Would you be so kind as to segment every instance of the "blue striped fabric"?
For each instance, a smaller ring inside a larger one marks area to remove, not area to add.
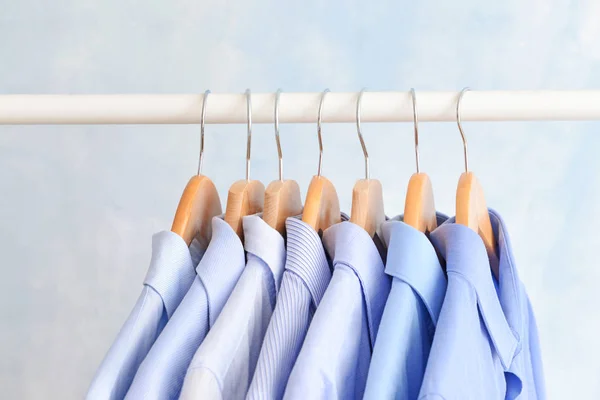
[[[247,399],[281,399],[283,395],[289,376],[303,342],[314,313],[331,279],[331,267],[326,256],[321,239],[315,230],[298,218],[288,218],[286,222],[287,244],[286,264],[275,308],[263,342],[253,379],[248,390]],[[347,215],[342,215],[343,220],[347,220]]]
[[[140,364],[191,285],[195,276],[194,266],[190,251],[194,249],[199,259],[203,250],[202,248],[189,249],[181,237],[171,231],[164,231],[154,235],[152,239],[152,256],[149,269],[144,282],[144,288],[136,304],[98,369],[85,398],[92,400],[123,399]]]
[[[177,399],[187,368],[196,350],[217,318],[240,276],[245,266],[245,254],[240,239],[230,226],[220,216],[212,219],[212,238],[204,255],[196,270],[197,275],[189,290],[140,366],[125,399]]]
[[[329,253],[333,258],[334,271],[330,282],[316,311],[295,364],[290,375],[284,395],[284,399],[361,399],[365,387],[371,354],[384,307],[390,288],[390,277],[384,273],[384,265],[376,244],[366,231],[357,225],[350,222],[342,222],[331,227],[324,232],[323,241]]]

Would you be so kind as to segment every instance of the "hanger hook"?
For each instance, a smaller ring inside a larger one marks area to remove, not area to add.
[[[413,115],[414,129],[415,151],[416,167],[416,172],[420,174],[420,162],[419,149],[418,116],[417,108],[416,93],[413,87],[412,89],[411,87],[410,92],[412,100]]]
[[[200,127],[201,131],[200,142],[200,146],[199,161],[197,175],[201,174],[203,164],[204,148],[205,126],[206,105],[208,96],[211,92],[210,90],[205,90],[201,111],[201,116]]]
[[[365,179],[368,180],[370,179],[369,162],[369,157],[365,142],[362,134],[361,127],[361,102],[363,93],[368,89],[364,88],[359,92],[357,99],[356,110],[356,121],[357,131],[360,142],[362,149],[365,161]]]
[[[458,128],[460,132],[463,144],[464,154],[464,158],[465,172],[469,172],[468,165],[468,150],[467,141],[461,124],[460,113],[460,109],[461,101],[465,93],[471,89],[468,87],[464,87],[460,92],[458,96],[456,110],[456,116]]]
[[[246,181],[250,181],[250,171],[251,149],[252,122],[252,111],[251,96],[251,92],[249,88],[245,92],[247,103],[247,140],[246,163]]]
[[[283,182],[283,159],[281,145],[280,141],[279,120],[279,101],[282,90],[278,89],[275,95],[274,113],[275,135],[278,154],[279,170],[279,180]]]
[[[322,131],[321,127],[322,117],[322,112],[324,101],[326,94],[331,91],[329,89],[325,89],[322,93],[318,110],[317,128],[318,132],[319,150],[319,155],[318,172],[317,176],[321,176],[323,156],[323,152]]]

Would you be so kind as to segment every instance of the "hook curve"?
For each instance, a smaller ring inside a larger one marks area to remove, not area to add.
[[[322,112],[324,101],[326,94],[331,91],[327,88],[322,93],[319,105],[318,112],[317,124],[317,128],[319,147],[319,156],[318,171],[317,176],[321,177],[322,168],[323,156],[323,152],[322,129],[321,127],[322,123]]]
[[[471,91],[469,87],[464,87],[460,92],[458,96],[456,110],[456,117],[458,128],[462,138],[464,155],[464,160],[465,172],[469,172],[468,163],[468,149],[467,142],[462,126],[460,116],[460,109],[461,101],[464,95],[467,91]]]
[[[364,87],[359,93],[357,98],[356,109],[356,121],[357,131],[359,139],[362,149],[365,161],[365,179],[368,180],[370,179],[370,173],[369,156],[361,129],[361,102],[363,93],[367,90]]]
[[[199,161],[198,165],[197,176],[201,174],[203,163],[204,149],[205,127],[205,123],[206,107],[208,95],[212,92],[209,90],[205,90],[201,111],[200,132],[201,133],[200,140],[200,146]]]
[[[250,181],[250,172],[251,150],[252,123],[252,111],[251,96],[251,92],[248,88],[245,92],[247,103],[247,138],[246,161],[246,181]]]
[[[412,99],[413,116],[414,128],[415,150],[416,168],[416,172],[420,174],[420,165],[419,144],[418,121],[417,103],[416,98],[416,93],[413,87],[412,89],[411,87],[410,92]]]
[[[278,154],[279,174],[279,180],[283,182],[283,160],[281,144],[280,140],[279,119],[279,101],[282,90],[278,89],[275,95],[274,106],[274,115],[275,135]]]

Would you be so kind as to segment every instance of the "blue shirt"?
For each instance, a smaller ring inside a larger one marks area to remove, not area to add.
[[[287,248],[285,267],[275,309],[266,332],[254,375],[247,394],[247,399],[282,399],[289,376],[305,338],[310,323],[331,278],[331,267],[327,259],[321,239],[316,231],[298,218],[288,218],[286,222]]]
[[[448,284],[420,394],[421,400],[460,399],[507,399],[532,400],[545,398],[545,393],[536,324],[524,287],[518,277],[506,229],[502,220],[498,214],[490,209],[490,217],[497,242],[497,253],[499,257],[499,281],[492,276],[487,253],[483,242],[476,232],[451,220],[441,226],[431,234],[431,240],[446,261]]]
[[[384,306],[390,289],[390,279],[384,272],[384,266],[378,249],[373,240],[365,230],[350,222],[342,222],[331,227],[324,232],[323,241],[326,248],[333,259],[334,270],[332,278],[316,311],[305,340],[289,378],[284,397],[286,399],[359,399],[363,396],[372,351]]]
[[[128,399],[173,399],[178,397],[189,364],[196,350],[217,318],[241,274],[245,265],[245,255],[240,239],[230,226],[220,217],[214,217],[212,221],[212,237],[204,255],[196,269],[196,276],[189,290],[140,366],[126,397]]]
[[[180,399],[244,399],[254,371],[263,338],[271,317],[284,268],[286,254],[284,240],[280,233],[271,227],[258,216],[247,216],[243,218],[244,246],[247,253],[247,265],[217,320],[198,349],[188,369],[181,393]]]
[[[390,292],[385,306],[370,365],[364,399],[390,399],[417,400],[434,335],[436,325],[446,290],[447,281],[434,247],[425,234],[402,222],[390,221],[382,225],[382,235],[388,249],[385,272],[393,278]],[[438,226],[448,218],[438,213]]]
[[[97,371],[86,396],[87,399],[123,399],[140,364],[194,280],[195,275],[193,261],[187,246],[181,237],[171,231],[164,231],[154,235],[152,239],[152,256],[142,292],[129,316],[124,324]]]

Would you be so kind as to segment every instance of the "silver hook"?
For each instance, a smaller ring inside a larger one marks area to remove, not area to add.
[[[251,97],[251,93],[250,89],[246,89],[245,93],[247,101],[247,141],[246,164],[246,181],[250,181],[250,170],[251,148],[252,123],[252,110]]]
[[[321,176],[322,167],[323,153],[323,146],[321,129],[322,115],[322,110],[326,94],[331,91],[329,89],[325,89],[322,93],[318,110],[317,128],[318,130],[319,152],[319,157],[318,172],[317,176]]]
[[[201,118],[200,125],[201,131],[200,144],[200,148],[199,161],[197,175],[201,174],[203,164],[204,148],[205,126],[206,105],[208,96],[211,92],[210,90],[205,90],[201,111]]]
[[[460,132],[463,143],[464,154],[464,158],[465,172],[468,172],[468,154],[467,141],[464,133],[462,128],[460,116],[460,107],[462,98],[465,92],[469,91],[470,89],[469,87],[465,87],[460,92],[457,100],[456,115],[457,122],[458,128]]]
[[[413,87],[412,89],[411,87],[410,92],[412,99],[413,112],[414,130],[415,147],[416,167],[416,172],[420,174],[420,164],[419,147],[418,124],[418,115],[417,108],[416,93]]]
[[[365,142],[361,130],[361,102],[363,93],[367,90],[364,87],[358,94],[356,109],[356,121],[357,131],[360,142],[362,148],[365,161],[365,179],[368,180],[370,179],[369,162],[369,157]]]
[[[281,92],[281,89],[278,89],[275,95],[274,113],[275,129],[275,133],[277,149],[278,153],[279,169],[279,180],[283,182],[283,161],[281,145],[280,141],[279,122],[279,101]]]

